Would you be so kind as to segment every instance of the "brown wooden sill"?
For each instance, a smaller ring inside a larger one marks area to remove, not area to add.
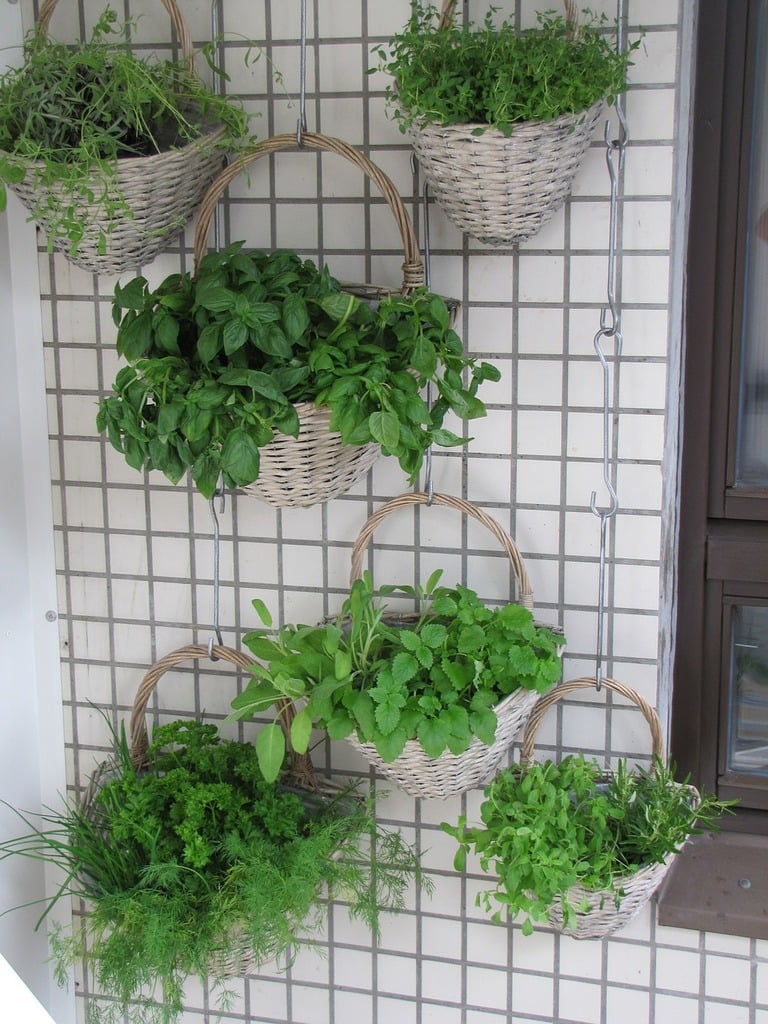
[[[660,925],[768,939],[768,836],[725,832],[717,834],[707,833],[693,838],[680,854],[662,886],[658,900]]]

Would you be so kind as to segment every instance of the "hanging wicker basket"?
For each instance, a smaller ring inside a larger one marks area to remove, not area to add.
[[[182,230],[224,162],[225,156],[220,144],[227,131],[222,125],[202,125],[201,137],[182,146],[147,156],[118,159],[116,174],[95,167],[82,185],[83,202],[77,206],[77,217],[84,222],[84,233],[74,256],[71,252],[69,239],[49,232],[49,224],[41,210],[40,194],[43,189],[53,196],[56,206],[72,204],[71,195],[59,186],[45,184],[45,163],[13,156],[13,161],[27,168],[23,181],[11,186],[22,203],[38,218],[40,227],[49,234],[54,249],[64,254],[70,262],[87,271],[102,274],[118,274],[150,262]],[[190,35],[176,0],[162,0],[178,38],[185,65],[194,72],[194,49]],[[45,35],[58,0],[44,0],[37,24],[38,31]],[[98,197],[106,194],[126,209],[108,214]]]
[[[575,909],[575,922],[565,927],[561,901],[557,900],[550,909],[548,915],[550,926],[578,939],[604,937],[620,929],[640,913],[656,892],[675,860],[677,853],[673,851],[662,862],[646,866],[633,873],[616,877],[610,890],[594,891],[578,885],[568,890],[567,897],[569,905]],[[595,678],[581,678],[561,683],[538,699],[527,721],[521,743],[521,765],[532,764],[536,734],[547,711],[565,697],[575,692],[586,689],[594,692],[596,683]],[[664,758],[664,744],[660,721],[654,708],[631,687],[614,679],[602,678],[602,686],[622,696],[639,708],[650,730],[654,758]],[[690,791],[693,805],[698,803],[699,795],[692,786],[677,784]]]
[[[446,751],[435,759],[429,757],[417,739],[408,739],[403,753],[391,763],[383,761],[374,744],[361,742],[354,733],[347,739],[372,765],[380,774],[394,781],[403,790],[413,796],[443,799],[481,785],[496,772],[516,734],[524,724],[538,697],[535,691],[519,688],[493,708],[498,721],[495,741],[490,747],[475,737],[466,751],[458,755]],[[401,495],[382,506],[366,521],[355,542],[352,553],[351,582],[361,577],[365,553],[377,527],[391,514],[405,508],[431,504],[451,508],[480,523],[498,540],[510,563],[512,572],[517,582],[517,602],[533,612],[533,592],[525,563],[515,542],[499,523],[478,507],[458,497],[437,493],[414,492]],[[418,616],[398,616],[392,617],[398,622],[414,621]]]
[[[360,446],[344,445],[339,434],[329,430],[330,409],[305,401],[296,405],[300,426],[298,437],[276,432],[273,441],[260,449],[259,479],[242,490],[276,507],[307,507],[328,501],[348,491],[371,467],[380,455],[380,447],[373,443]],[[303,132],[300,145],[295,135],[286,134],[266,139],[245,156],[225,168],[212,184],[202,202],[196,229],[194,248],[195,265],[199,265],[207,250],[207,238],[216,206],[227,188],[246,168],[261,158],[286,151],[306,150],[336,154],[358,167],[377,187],[386,201],[397,226],[404,248],[403,279],[400,289],[384,288],[374,285],[344,285],[344,289],[365,300],[376,301],[393,294],[405,294],[424,284],[424,271],[411,221],[395,186],[385,173],[356,149],[341,140],[320,134]]]
[[[513,126],[510,135],[481,124],[442,125],[436,124],[414,124],[408,130],[414,150],[436,202],[455,226],[488,246],[506,247],[532,237],[550,220],[568,196],[605,105],[601,99],[585,111],[565,114],[550,121],[521,122]],[[449,25],[453,18],[455,0],[443,0],[440,27]],[[566,2],[566,21],[572,31],[575,26],[576,4]]]

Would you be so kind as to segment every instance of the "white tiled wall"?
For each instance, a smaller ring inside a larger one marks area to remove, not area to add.
[[[540,930],[528,939],[517,928],[490,924],[474,903],[483,878],[453,873],[451,845],[438,828],[463,810],[477,813],[478,793],[437,804],[394,793],[383,811],[417,839],[436,884],[433,898],[414,896],[405,915],[385,920],[379,945],[337,905],[317,942],[326,958],[305,952],[286,976],[272,971],[234,984],[234,1008],[218,1017],[208,992],[190,982],[185,1023],[248,1021],[261,1024],[543,1024],[765,1024],[768,1020],[768,944],[659,927],[652,908],[611,940],[579,942]],[[437,453],[434,460],[435,489],[462,495],[492,513],[518,540],[533,579],[539,619],[564,625],[568,641],[565,677],[593,672],[597,622],[598,522],[588,509],[593,489],[602,503],[602,378],[592,344],[605,297],[609,189],[601,127],[575,185],[573,198],[543,231],[517,250],[486,250],[461,235],[432,208],[433,289],[462,299],[459,328],[468,349],[498,363],[503,381],[488,388],[489,418],[472,424],[473,441],[465,452]],[[208,640],[213,626],[213,529],[207,504],[184,483],[175,488],[156,473],[144,480],[94,433],[95,406],[116,372],[110,302],[114,281],[86,275],[40,249],[43,292],[69,761],[72,785],[80,783],[107,743],[97,706],[123,716],[144,670],[160,655],[193,639]],[[617,296],[623,313],[624,351],[613,389],[619,415],[614,441],[621,511],[609,531],[607,671],[657,699],[663,459],[666,429],[667,364],[675,163],[684,151],[687,123],[678,113],[683,9],[680,0],[618,0],[631,32],[646,27],[625,105],[631,134],[621,186]],[[382,460],[352,493],[321,508],[279,512],[242,495],[229,495],[221,520],[221,628],[232,646],[255,622],[249,602],[259,596],[283,619],[312,621],[337,607],[345,586],[351,542],[371,510],[407,486],[398,467]],[[292,246],[327,262],[337,277],[396,284],[399,270],[397,234],[378,196],[369,197],[358,172],[334,158],[287,154],[273,178],[261,164],[234,186],[222,218],[223,236],[261,247]],[[308,126],[359,145],[392,176],[419,225],[423,219],[408,146],[384,114],[381,76],[366,76],[373,44],[388,38],[407,19],[408,0],[309,0]],[[230,89],[262,115],[256,130],[263,136],[296,127],[298,84],[299,0],[222,0]],[[429,509],[386,521],[375,538],[387,556],[373,555],[374,579],[409,582],[443,564],[447,582],[462,578],[490,599],[510,596],[509,568],[479,527],[468,528],[452,513]],[[587,696],[542,730],[543,741],[629,754],[648,752],[639,719]],[[226,712],[237,682],[206,672],[189,691],[189,674],[163,680],[162,713]],[[191,229],[183,243],[143,270],[153,281],[190,264]],[[284,76],[284,87],[274,83],[267,60],[245,69],[243,35],[259,41]],[[343,744],[325,752],[336,771],[367,772],[359,756]],[[208,36],[209,9],[205,0],[183,0],[196,39]],[[497,0],[497,6],[532,21],[533,0]],[[74,30],[76,16],[63,0],[54,30]],[[154,15],[146,39],[163,39],[163,20]],[[615,18],[617,0],[600,0],[591,5]],[[477,20],[485,10],[474,0],[469,9]]]

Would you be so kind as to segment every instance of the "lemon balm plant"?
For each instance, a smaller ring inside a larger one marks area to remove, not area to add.
[[[250,718],[287,697],[302,704],[291,725],[292,746],[298,751],[306,751],[314,727],[324,729],[332,740],[353,737],[370,746],[384,767],[400,759],[409,743],[435,762],[445,754],[460,756],[475,742],[490,748],[497,738],[497,706],[517,692],[543,693],[560,678],[562,635],[534,623],[532,612],[515,603],[489,608],[472,589],[463,586],[441,587],[438,569],[424,587],[384,586],[375,592],[369,573],[354,582],[336,620],[316,626],[288,624],[273,632],[268,628],[246,634],[243,642],[262,664],[253,666],[253,679],[233,704],[235,718]],[[275,724],[261,731],[263,771],[274,774],[284,757],[280,728]],[[419,599],[422,611],[410,617],[389,616],[383,598],[395,591]],[[253,603],[269,628],[269,614],[261,602]]]
[[[73,44],[50,40],[45,29],[57,0],[46,0],[38,27],[27,37],[22,64],[0,75],[0,208],[5,206],[7,186],[14,190],[46,234],[49,248],[63,251],[68,258],[89,271],[116,273],[149,261],[182,228],[223,162],[226,151],[242,144],[248,133],[248,120],[242,108],[206,85],[194,70],[195,52],[175,0],[163,0],[183,41],[183,58],[177,61],[135,56],[128,38],[129,25],[121,25],[109,7],[95,23],[89,40]]]
[[[454,23],[455,0],[444,0],[441,10],[414,0],[407,25],[384,47],[378,47],[379,69],[391,78],[386,90],[391,115],[410,138],[436,200],[456,226],[490,245],[508,245],[532,236],[553,214],[566,198],[603,108],[627,87],[628,71],[639,39],[620,52],[615,46],[615,26],[586,10],[579,13],[574,0],[565,0],[565,16],[551,12],[537,14],[537,25],[520,30],[510,17],[501,19],[492,7],[480,25]]]

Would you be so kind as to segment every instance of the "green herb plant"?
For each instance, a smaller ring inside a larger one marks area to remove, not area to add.
[[[572,886],[606,894],[606,901],[621,902],[623,879],[648,865],[663,863],[666,857],[681,848],[690,835],[716,827],[717,819],[734,803],[703,794],[698,801],[690,785],[675,783],[675,764],[656,758],[650,770],[639,767],[631,771],[623,760],[607,778],[597,761],[569,754],[558,765],[550,761],[504,769],[486,788],[480,811],[482,825],[470,826],[462,815],[457,825],[443,823],[442,829],[460,843],[453,866],[464,872],[468,854],[477,854],[482,871],[497,874],[496,888],[480,894],[477,902],[498,922],[505,911],[511,919],[521,914],[523,934],[531,934],[535,921],[546,921],[550,907],[558,901],[566,928],[584,907],[573,901]]]
[[[46,224],[50,249],[55,238],[66,238],[75,257],[86,228],[82,211],[86,205],[101,205],[109,221],[132,214],[117,184],[118,163],[122,158],[152,155],[199,139],[216,124],[225,126],[224,137],[211,144],[228,150],[245,143],[248,136],[248,117],[240,106],[219,95],[181,63],[134,56],[127,38],[128,25],[119,25],[115,12],[107,7],[95,25],[89,40],[74,44],[55,43],[39,32],[32,32],[25,43],[23,64],[0,75],[0,211],[7,205],[6,185],[18,184],[29,174],[36,190],[33,218]],[[106,246],[106,234],[101,240],[102,252]],[[39,162],[32,169],[26,161]]]
[[[232,704],[236,719],[260,714],[286,696],[302,705],[291,725],[291,745],[299,752],[306,750],[315,726],[326,730],[331,739],[342,739],[356,731],[360,741],[374,744],[385,763],[401,755],[408,740],[416,738],[430,758],[437,758],[447,749],[458,755],[467,749],[475,736],[484,744],[493,745],[497,726],[495,705],[521,687],[543,693],[560,678],[562,636],[543,626],[535,625],[530,611],[513,603],[489,609],[470,588],[438,586],[441,573],[438,569],[424,587],[388,586],[375,593],[369,572],[355,582],[335,621],[316,626],[286,625],[274,632],[262,628],[245,635],[244,642],[261,664],[252,667],[253,679]],[[388,617],[380,596],[396,591],[417,598],[422,608],[415,621],[400,623]],[[261,731],[263,768],[267,776],[277,770],[284,754],[280,729],[275,725]],[[267,611],[259,600],[253,604],[267,626],[271,625]]]
[[[474,124],[478,134],[492,126],[508,136],[517,122],[547,120],[588,109],[602,97],[611,103],[626,87],[632,52],[641,44],[638,39],[620,54],[606,30],[606,19],[585,10],[575,33],[568,34],[564,17],[549,12],[537,14],[538,26],[521,31],[507,18],[496,27],[492,8],[481,23],[438,27],[439,13],[435,7],[413,0],[410,18],[403,30],[392,38],[388,46],[374,49],[380,61],[376,70],[383,71],[394,80],[386,89],[388,104],[403,133],[413,124],[432,123],[444,125]]]
[[[117,351],[129,364],[118,372],[112,394],[100,406],[96,425],[133,468],[159,469],[175,484],[188,469],[201,494],[211,497],[221,476],[229,487],[246,486],[259,478],[260,448],[272,441],[275,430],[297,437],[299,425],[296,403],[313,402],[331,409],[330,430],[338,431],[345,445],[379,443],[384,454],[395,456],[413,482],[431,445],[461,445],[467,441],[442,425],[449,410],[462,420],[486,415],[476,391],[483,380],[499,380],[497,368],[464,355],[461,341],[450,325],[450,312],[442,299],[421,289],[406,297],[396,295],[383,299],[375,309],[343,289],[330,273],[288,251],[244,253],[242,241],[202,258],[196,274],[171,275],[153,290],[142,276],[116,287],[112,314],[118,326]],[[430,381],[437,397],[430,407],[419,392]]]
[[[71,893],[87,901],[82,930],[59,935],[53,947],[60,975],[85,955],[103,999],[91,1006],[93,1020],[121,1022],[130,1005],[130,1019],[171,1024],[181,1013],[183,984],[188,976],[213,977],[227,999],[223,961],[251,950],[258,962],[274,958],[288,963],[300,944],[308,942],[329,898],[348,900],[349,912],[377,932],[380,911],[401,909],[408,883],[424,884],[417,856],[398,834],[376,824],[372,804],[347,790],[331,798],[263,780],[253,745],[220,738],[216,727],[187,719],[155,728],[145,768],[137,772],[123,735],[117,744],[115,770],[103,777],[92,802],[74,801],[62,811],[45,814],[39,826],[22,814],[30,833],[0,843],[0,859],[23,854],[52,863],[63,871],[65,880],[43,917],[58,899]]]

